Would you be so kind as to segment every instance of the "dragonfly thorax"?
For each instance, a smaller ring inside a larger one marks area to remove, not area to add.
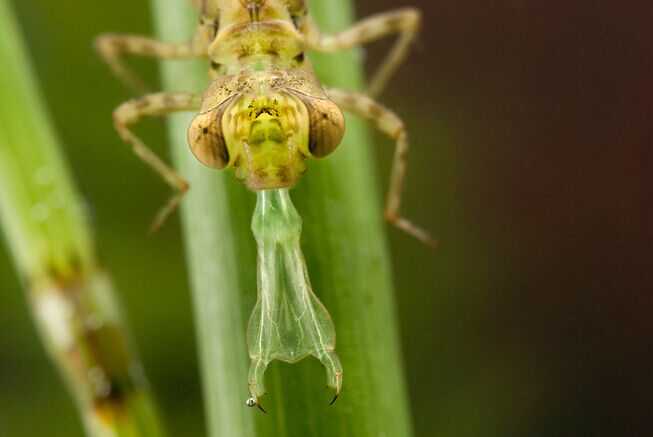
[[[244,0],[228,2],[223,6],[220,12],[219,30],[209,48],[209,56],[214,63],[225,66],[227,73],[234,73],[244,64],[258,63],[262,60],[271,65],[289,66],[297,56],[303,53],[305,49],[303,38],[296,28],[285,1],[281,0]]]
[[[301,55],[305,49],[303,40],[295,28],[291,21],[281,20],[271,20],[254,23],[241,23],[230,26],[219,32],[209,49],[209,56],[214,63],[225,66],[227,75],[235,73],[247,65],[264,60],[267,64],[280,66],[286,68],[293,65],[297,57]]]

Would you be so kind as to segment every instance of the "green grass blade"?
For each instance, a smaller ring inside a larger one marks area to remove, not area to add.
[[[373,145],[367,127],[357,119],[349,118],[346,139],[334,156],[311,164],[310,170],[291,194],[304,221],[304,249],[314,289],[333,317],[337,332],[337,350],[344,368],[344,389],[340,400],[332,407],[328,406],[330,392],[325,387],[325,372],[315,359],[291,366],[273,364],[267,374],[268,395],[261,399],[269,414],[246,409],[248,360],[245,339],[247,320],[255,301],[256,279],[256,257],[249,227],[255,196],[236,184],[231,174],[223,174],[203,168],[188,151],[186,131],[191,116],[173,116],[170,129],[174,162],[191,184],[191,190],[183,205],[183,218],[189,267],[191,272],[210,437],[236,437],[269,436],[410,437],[412,433],[401,366],[391,272],[380,205],[378,185],[373,173]],[[188,40],[198,19],[183,1],[152,0],[159,37],[169,41]],[[352,53],[314,57],[319,74],[326,84],[358,89],[362,82],[361,63]],[[164,83],[167,90],[201,91],[206,84],[207,64],[165,63]],[[326,31],[343,30],[352,20],[351,1],[311,0],[311,12]]]
[[[216,436],[254,437],[253,413],[244,406],[247,395],[247,375],[246,318],[240,310],[254,301],[246,299],[241,279],[249,272],[254,272],[255,253],[239,254],[241,246],[249,244],[249,215],[253,207],[253,200],[244,192],[239,193],[230,180],[232,175],[215,172],[201,166],[190,153],[186,141],[186,131],[191,119],[190,113],[171,117],[169,128],[173,149],[173,159],[180,173],[190,181],[191,189],[183,202],[182,215],[187,255],[192,286],[202,374],[209,435]],[[153,0],[156,27],[162,40],[181,41],[191,38],[197,21],[196,12],[185,1]],[[163,72],[165,88],[171,90],[202,91],[207,85],[207,65],[201,62],[164,63]],[[238,262],[242,259],[251,259],[251,270]],[[234,217],[240,210],[243,226],[239,225]]]
[[[75,398],[88,434],[92,437],[157,437],[163,435],[140,364],[134,355],[114,295],[110,280],[97,263],[90,231],[85,219],[79,197],[74,188],[59,149],[58,141],[41,101],[18,29],[6,0],[0,0],[0,63],[2,70],[0,78],[0,219],[8,244],[25,287],[32,312],[47,350],[66,380]]]

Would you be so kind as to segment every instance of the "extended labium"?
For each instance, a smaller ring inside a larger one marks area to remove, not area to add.
[[[334,402],[340,392],[342,383],[342,369],[339,358],[335,353],[335,329],[329,313],[313,292],[300,243],[302,221],[291,200],[287,188],[257,192],[257,203],[252,222],[252,229],[256,239],[258,248],[258,299],[250,320],[248,330],[248,340],[251,363],[249,374],[249,385],[252,396],[250,403],[256,403],[258,398],[265,393],[263,377],[266,368],[273,359],[293,363],[311,355],[321,361],[327,372],[327,385],[335,390]]]

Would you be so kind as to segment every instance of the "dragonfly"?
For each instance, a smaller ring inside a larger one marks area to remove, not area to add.
[[[327,157],[338,147],[345,132],[344,110],[368,120],[396,144],[384,216],[389,223],[431,246],[436,243],[428,233],[399,214],[409,146],[406,128],[401,118],[375,100],[399,66],[403,63],[419,31],[421,15],[416,8],[403,8],[370,16],[339,33],[323,34],[312,18],[306,0],[192,0],[200,18],[195,34],[188,42],[165,42],[139,35],[105,34],[96,38],[96,48],[116,76],[137,91],[145,89],[143,82],[125,63],[125,55],[132,55],[163,59],[207,59],[210,83],[203,94],[183,92],[162,92],[146,94],[123,103],[113,113],[114,126],[122,140],[174,189],[174,193],[155,218],[153,228],[158,228],[178,205],[189,188],[187,181],[149,148],[131,129],[144,117],[161,116],[181,111],[194,111],[196,115],[188,129],[188,143],[191,151],[200,163],[214,169],[232,169],[236,177],[258,196],[251,226],[258,246],[258,299],[249,321],[247,335],[250,360],[248,406],[264,410],[259,400],[265,393],[264,374],[269,363],[274,359],[292,363],[311,355],[319,359],[327,371],[327,384],[335,393],[332,403],[339,397],[343,382],[343,369],[335,350],[335,328],[328,311],[313,292],[300,243],[302,222],[287,191],[297,184],[306,171],[306,160]],[[324,87],[316,77],[306,53],[312,51],[332,53],[357,47],[390,35],[398,35],[393,46],[374,74],[366,91],[360,92]]]

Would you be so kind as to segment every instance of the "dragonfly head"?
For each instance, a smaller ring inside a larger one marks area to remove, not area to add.
[[[340,142],[344,133],[344,118],[338,107],[328,99],[318,99],[290,90],[277,90],[255,94],[247,94],[234,96],[212,110],[201,113],[193,120],[188,135],[189,143],[194,154],[203,164],[215,168],[234,167],[237,178],[241,180],[254,191],[294,186],[306,169],[305,159],[312,157],[321,158],[332,152]]]

